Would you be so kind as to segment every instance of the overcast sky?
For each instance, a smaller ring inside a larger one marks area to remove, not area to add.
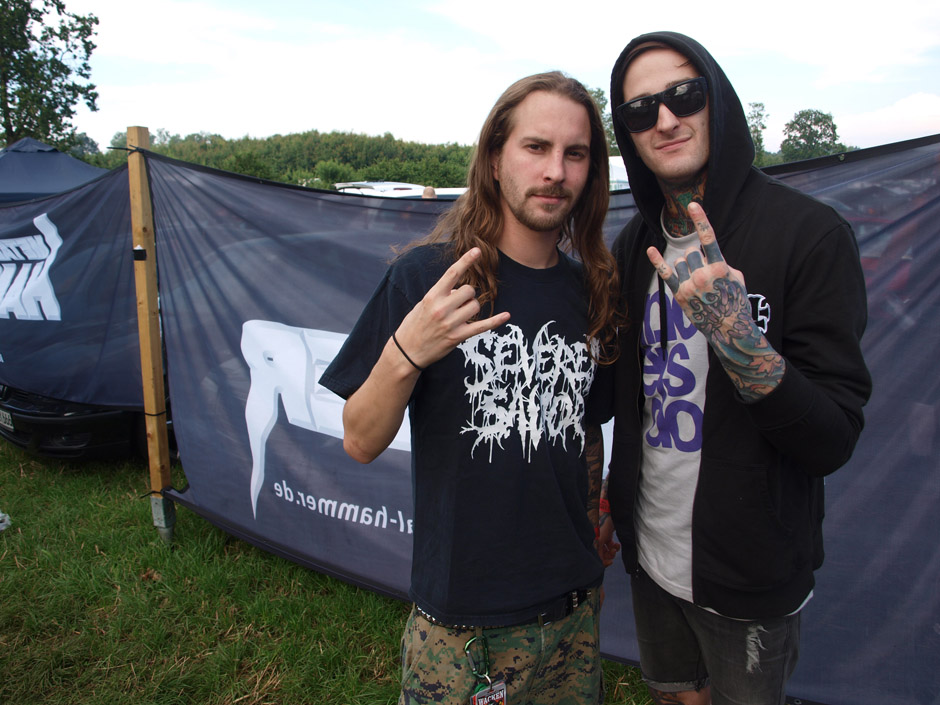
[[[395,0],[354,2],[309,0],[66,0],[69,11],[98,16],[97,47],[92,56],[92,78],[100,94],[97,113],[81,109],[74,123],[104,149],[116,133],[136,124],[181,135],[207,131],[232,139],[318,130],[380,135],[390,131],[395,137],[419,142],[475,144],[482,121],[501,92],[518,77],[557,68],[606,93],[613,63],[630,38],[648,31],[675,30],[696,38],[714,55],[732,81],[744,105],[762,101],[769,116],[764,145],[772,152],[778,150],[784,124],[799,110],[810,108],[833,114],[842,143],[863,148],[940,133],[940,1],[895,0],[873,4],[835,0],[792,0],[788,3],[653,1],[516,2],[512,0]]]

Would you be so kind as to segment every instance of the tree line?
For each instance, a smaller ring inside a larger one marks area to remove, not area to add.
[[[473,147],[454,144],[426,144],[396,139],[390,132],[378,137],[346,132],[321,132],[313,130],[307,132],[259,138],[228,139],[220,135],[203,132],[184,136],[170,134],[164,129],[156,129],[151,135],[151,151],[179,160],[271,180],[310,187],[329,189],[336,183],[354,181],[399,181],[437,187],[463,187]],[[80,156],[90,163],[112,169],[126,161],[126,137],[124,133],[116,133],[106,153],[87,152]]]
[[[380,137],[346,132],[307,132],[261,138],[228,139],[220,135],[204,132],[181,136],[160,128],[151,134],[151,151],[180,160],[269,180],[331,190],[336,183],[358,181],[399,181],[442,188],[464,186],[473,147],[455,144],[427,144],[396,139],[390,132]],[[831,114],[811,109],[799,111],[786,125],[779,153],[764,149],[763,134],[768,116],[762,103],[751,103],[747,118],[755,148],[755,164],[761,167],[854,150],[839,142],[837,128]],[[126,161],[125,133],[116,133],[106,153],[101,153],[94,142],[79,134],[77,144],[70,153],[98,166],[113,168]],[[603,90],[598,88],[590,90],[601,111],[611,157],[619,155],[611,117]]]
[[[91,111],[97,110],[98,93],[90,78],[90,60],[98,18],[93,14],[79,15],[66,11],[64,0],[0,0],[0,134],[7,145],[30,136],[98,166],[113,168],[126,161],[125,133],[117,133],[104,153],[93,140],[72,125],[76,105],[83,101]],[[151,136],[151,150],[184,161],[271,180],[320,188],[332,188],[335,183],[354,181],[399,181],[439,187],[463,187],[473,147],[455,144],[427,144],[398,140],[391,134],[369,136],[346,132],[323,133],[315,131],[261,138],[230,139],[203,131],[182,137],[157,128]],[[763,103],[751,103],[747,119],[755,145],[755,162],[759,167],[853,150],[840,142],[832,115],[818,110],[800,110],[785,127],[785,138],[777,154],[764,149],[763,134],[768,116]],[[610,155],[619,155],[604,89],[589,89],[602,114]]]

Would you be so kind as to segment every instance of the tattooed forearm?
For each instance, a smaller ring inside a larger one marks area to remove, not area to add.
[[[606,500],[608,496],[608,479],[610,478],[605,477],[602,482],[600,496],[600,500]],[[600,512],[599,516],[598,527],[602,528],[607,522],[611,520],[609,512]]]
[[[774,389],[783,377],[786,368],[785,361],[770,345],[753,320],[746,291],[739,283],[730,279],[715,279],[713,291],[689,301],[691,312],[690,319],[705,335],[740,394],[747,400],[757,400]]]
[[[598,505],[601,494],[601,486],[603,475],[603,460],[604,456],[603,443],[603,436],[599,425],[587,425],[585,429],[585,447],[589,486],[587,512],[593,525],[598,526],[599,509]]]

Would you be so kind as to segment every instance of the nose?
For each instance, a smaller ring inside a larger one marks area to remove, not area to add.
[[[658,131],[667,132],[672,130],[679,125],[679,120],[669,109],[664,103],[660,103],[656,128]]]
[[[565,155],[563,150],[553,150],[545,161],[545,167],[543,177],[545,181],[550,182],[558,183],[563,181],[565,177]]]

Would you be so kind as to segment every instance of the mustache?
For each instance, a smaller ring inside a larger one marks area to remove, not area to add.
[[[549,187],[532,188],[526,191],[526,196],[542,196],[566,198],[571,199],[571,192],[567,189],[561,186],[553,186]]]

